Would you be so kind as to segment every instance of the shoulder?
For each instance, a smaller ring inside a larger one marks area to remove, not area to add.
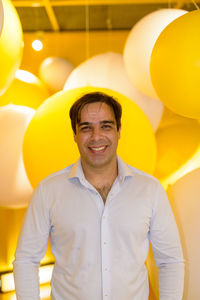
[[[46,177],[41,181],[39,185],[44,187],[47,186],[52,186],[56,184],[57,186],[57,184],[65,182],[65,184],[67,180],[71,170],[74,164],[71,164],[65,168],[51,174]]]
[[[156,185],[160,185],[160,181],[157,178],[150,174],[146,172],[136,168],[126,163],[125,164],[128,169],[129,169],[132,174],[134,178],[138,178],[139,179]]]

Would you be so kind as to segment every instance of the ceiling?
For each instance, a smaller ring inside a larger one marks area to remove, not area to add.
[[[193,10],[200,6],[200,0],[199,3],[192,0],[180,0],[178,1],[162,0],[84,0],[12,0],[12,1],[18,12],[24,32],[47,31],[54,32],[73,31],[96,30],[128,30],[140,19],[149,13],[162,8],[180,8],[188,10]]]

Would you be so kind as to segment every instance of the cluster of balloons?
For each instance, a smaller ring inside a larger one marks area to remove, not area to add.
[[[128,163],[156,176],[162,182],[168,193],[180,231],[185,256],[190,262],[189,270],[186,274],[184,300],[200,298],[200,292],[197,281],[197,273],[199,245],[195,239],[199,229],[198,190],[200,159],[200,93],[199,77],[200,45],[199,39],[200,29],[200,11],[188,12],[176,9],[162,9],[146,16],[133,27],[126,41],[123,54],[111,52],[103,53],[92,57],[75,68],[70,62],[63,58],[49,57],[42,62],[39,68],[39,78],[27,71],[19,70],[23,47],[21,24],[14,8],[9,0],[0,0],[0,141],[0,175],[0,206],[19,207],[26,207],[34,188],[44,177],[74,162],[79,156],[73,137],[69,116],[69,108],[76,99],[87,92],[102,91],[118,99],[123,109],[121,138],[119,143],[118,154]],[[156,282],[156,269],[151,258],[150,269],[150,283],[154,300],[158,299],[158,288]]]

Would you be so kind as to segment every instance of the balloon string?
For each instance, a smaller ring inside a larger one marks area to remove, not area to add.
[[[89,26],[90,28],[89,19],[89,0],[85,0],[85,21],[86,37],[86,59],[88,59],[90,55],[90,43],[89,28],[90,30]]]
[[[200,9],[196,2],[193,0],[191,0],[194,5],[196,8],[196,9]]]

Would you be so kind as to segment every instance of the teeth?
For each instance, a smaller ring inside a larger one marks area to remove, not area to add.
[[[101,147],[96,148],[98,147],[93,148],[91,147],[92,150],[96,151],[100,151],[106,148],[105,147],[105,146]]]

